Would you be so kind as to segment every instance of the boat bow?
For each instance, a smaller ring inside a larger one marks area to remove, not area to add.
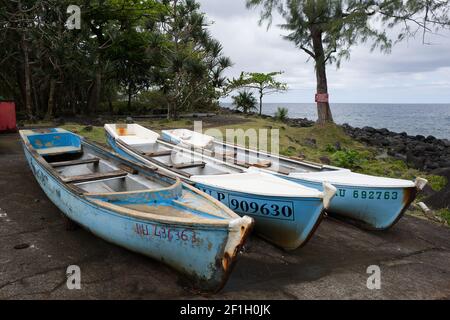
[[[428,180],[420,177],[416,178],[414,182],[417,189],[417,190],[421,191],[426,185],[428,182]]]

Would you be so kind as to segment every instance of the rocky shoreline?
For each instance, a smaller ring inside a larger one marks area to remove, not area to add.
[[[433,136],[416,135],[416,136],[409,135],[405,132],[397,133],[384,128],[378,129],[368,126],[361,128],[353,127],[348,124],[340,125],[348,135],[354,139],[363,143],[368,146],[375,147],[381,149],[392,157],[406,162],[408,166],[423,171],[436,175],[445,177],[449,183],[443,189],[438,192],[433,191],[428,185],[424,191],[426,198],[424,201],[434,209],[449,208],[450,204],[450,141],[447,139],[439,139]],[[288,119],[285,122],[291,126],[302,127],[309,127],[314,125],[314,121],[304,118]]]
[[[450,168],[450,141],[447,139],[439,139],[431,135],[426,137],[422,135],[409,136],[406,132],[396,133],[385,128],[377,129],[372,127],[366,126],[362,128],[353,127],[348,124],[340,125],[350,137],[369,146],[381,148],[386,150],[388,155],[400,160],[405,161],[410,167],[424,171],[429,172],[444,168]],[[309,127],[313,126],[315,122],[305,118],[290,118],[285,121],[288,125],[296,127]]]
[[[400,160],[403,160],[411,167],[428,172],[431,172],[437,169],[450,167],[450,141],[446,139],[438,139],[433,136],[426,136],[420,135],[412,136],[404,132],[399,133],[393,132],[385,128],[377,129],[370,127],[356,128],[344,123],[342,126],[345,132],[354,139],[371,146],[383,148],[387,150],[387,154]]]
[[[426,137],[422,135],[409,136],[406,132],[396,133],[385,128],[377,129],[372,127],[366,126],[362,128],[353,127],[348,124],[340,125],[350,137],[369,146],[376,147],[386,150],[387,154],[397,159],[405,161],[410,167],[427,172],[432,172],[439,169],[450,168],[450,141],[447,139],[439,139],[431,135]],[[294,127],[312,127],[316,122],[305,118],[288,118],[282,122]],[[222,108],[232,113],[241,113],[228,108]],[[275,118],[270,115],[263,115],[264,118]]]

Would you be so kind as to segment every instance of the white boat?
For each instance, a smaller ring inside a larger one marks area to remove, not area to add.
[[[157,167],[159,171],[178,177],[216,198],[240,215],[251,215],[255,220],[255,229],[258,234],[269,241],[287,250],[294,249],[306,243],[312,235],[323,217],[323,211],[329,204],[337,191],[334,187],[326,183],[322,186],[323,191],[306,187],[258,170],[242,168],[216,159],[181,148],[159,139],[159,134],[136,124],[121,125],[117,124],[105,124],[108,143],[117,153],[151,167]]]
[[[426,185],[427,180],[418,177],[415,181],[380,177],[356,173],[347,169],[313,163],[298,159],[284,157],[221,142],[208,135],[200,139],[201,133],[195,132],[195,144],[191,143],[189,139],[182,138],[188,136],[187,129],[162,130],[162,139],[186,148],[247,168],[256,167],[265,172],[269,172],[275,175],[308,187],[322,189],[323,183],[328,182],[335,186],[338,191],[326,212],[337,215],[357,224],[364,228],[374,230],[382,230],[390,228],[398,221],[414,199],[419,191]],[[214,143],[209,142],[212,138]],[[209,143],[199,143],[204,141]]]

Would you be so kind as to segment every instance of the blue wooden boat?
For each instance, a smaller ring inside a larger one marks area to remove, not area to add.
[[[125,159],[70,132],[57,128],[43,131],[25,130],[20,131],[25,154],[30,167],[37,181],[47,195],[66,217],[100,237],[110,242],[161,261],[189,277],[195,286],[204,291],[218,291],[226,282],[241,247],[244,243],[253,225],[253,219],[246,216],[242,218],[212,197],[177,179],[158,172],[156,167],[146,167]]]
[[[221,142],[216,140],[211,136],[185,129],[162,130],[162,139],[178,145],[178,146],[190,149],[245,167],[257,167],[262,170],[305,186],[321,190],[324,182],[330,183],[338,189],[327,210],[329,214],[335,215],[366,229],[373,230],[384,230],[390,228],[398,221],[414,199],[419,191],[426,185],[427,181],[422,178],[418,178],[414,181],[373,176],[355,173],[347,169],[313,163],[299,159],[284,157]]]
[[[117,153],[148,166],[156,166],[162,171],[180,178],[192,184],[199,189],[209,194],[226,205],[240,215],[251,215],[255,220],[255,231],[263,238],[287,250],[295,249],[305,244],[313,234],[322,219],[324,208],[328,206],[336,191],[334,187],[328,184],[324,184],[323,191],[302,186],[260,171],[243,169],[237,166],[224,163],[222,161],[177,147],[172,144],[159,140],[159,134],[136,124],[107,124],[105,127],[108,143]]]

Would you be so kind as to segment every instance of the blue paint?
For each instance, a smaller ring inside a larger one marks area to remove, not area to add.
[[[220,189],[211,185],[197,183],[186,178],[183,179],[194,183],[195,187],[217,199],[241,216],[246,215],[250,216],[255,219],[255,227],[256,231],[260,236],[273,243],[287,250],[292,250],[305,245],[314,232],[322,217],[323,209],[323,202],[322,198],[308,198],[296,197],[298,198],[262,196],[250,193],[244,193]],[[125,150],[123,146],[116,143],[115,139],[106,131],[107,141],[113,150],[123,156],[146,165],[158,166],[157,164],[142,159],[136,155],[130,150]],[[293,211],[288,215],[283,215],[282,210],[283,207],[288,207]],[[251,206],[255,208],[257,205],[259,210],[255,211]],[[238,200],[239,206],[234,205]],[[276,207],[281,213],[277,214]],[[248,205],[248,211],[245,203]]]
[[[169,135],[163,130],[161,133],[161,139],[168,142],[178,145],[178,144],[182,144],[182,143],[181,139],[177,139],[175,136]]]
[[[357,221],[364,227],[371,229],[382,230],[387,229],[394,225],[402,215],[413,199],[417,191],[415,187],[367,187],[355,185],[350,186],[346,185],[332,184],[337,190],[336,196],[332,199],[327,212],[339,215]],[[267,170],[267,172],[284,179],[295,182],[301,185],[323,191],[323,183],[280,174]],[[183,146],[182,141],[176,137],[168,134],[163,131],[161,139]],[[254,154],[256,151],[249,151]]]
[[[205,203],[204,199],[182,184],[177,187],[166,190],[157,190],[153,192],[135,192],[127,194],[101,195],[91,196],[81,195],[68,188],[49,168],[37,160],[39,156],[31,152],[32,146],[24,144],[24,153],[37,181],[50,200],[68,217],[96,235],[110,242],[161,261],[186,274],[200,283],[205,290],[218,290],[225,283],[229,270],[225,270],[221,263],[230,232],[228,223],[224,223],[224,218],[202,213],[202,215],[218,221],[218,223],[205,224],[186,221],[162,222],[158,219],[130,216],[93,202],[100,200],[116,205],[125,204],[141,204],[151,206],[171,206],[186,209],[173,201],[187,202],[194,207],[191,214],[199,214],[201,210],[195,210],[195,204],[192,199],[200,199]],[[82,144],[84,149],[90,149],[101,155],[103,151],[81,140],[75,135],[69,133],[64,135],[67,145],[76,145],[77,140]],[[44,141],[51,141],[54,133],[35,135]],[[110,154],[108,156],[120,162],[125,161]],[[35,141],[34,135],[27,135],[29,141]],[[133,168],[133,163],[125,163]],[[154,207],[157,215],[159,207]]]
[[[55,132],[54,130],[50,133],[45,133],[41,134],[41,133],[29,135],[27,136],[29,141],[33,148],[38,150],[43,149],[58,147],[68,147],[81,148],[81,142],[79,137],[71,133],[67,132]]]
[[[331,201],[330,206],[327,211],[341,215],[348,218],[362,222],[371,228],[380,230],[389,228],[400,218],[405,208],[408,204],[404,204],[405,192],[415,192],[412,190],[408,191],[405,189],[416,189],[414,188],[368,188],[355,186],[351,186],[332,184],[337,188],[337,192],[335,196]],[[278,176],[305,186],[318,189],[323,190],[322,183],[305,180],[282,175],[276,175]]]
[[[208,185],[197,183],[194,186],[212,196],[240,215],[248,215],[255,219],[256,225],[256,230],[263,238],[280,246],[288,250],[292,250],[305,244],[313,232],[316,225],[320,220],[323,209],[323,202],[321,198],[289,198],[285,197],[281,198],[265,196],[257,196],[254,194],[237,192],[221,189]],[[291,208],[290,214],[283,215],[282,211],[283,206]],[[279,210],[274,210],[277,206]],[[255,210],[257,206],[259,210]]]

